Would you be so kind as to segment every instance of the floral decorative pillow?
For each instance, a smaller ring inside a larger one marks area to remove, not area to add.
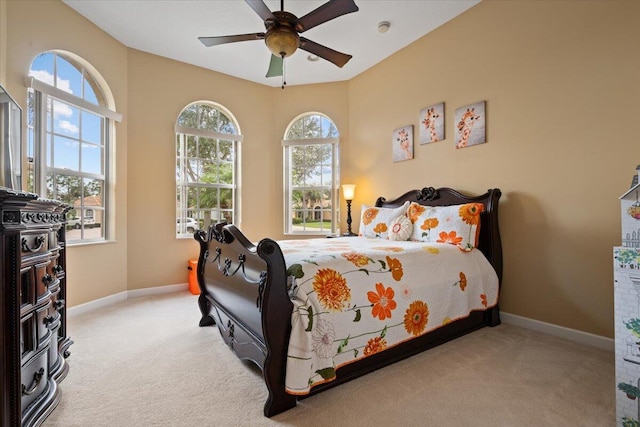
[[[359,228],[359,236],[388,239],[390,227],[393,221],[400,216],[406,215],[409,202],[405,202],[402,206],[395,208],[370,207],[366,205],[362,205],[361,210],[361,216]]]
[[[477,246],[480,227],[480,215],[484,210],[484,205],[480,203],[469,203],[460,205],[442,206],[425,206],[412,202],[408,208],[407,215],[413,225],[411,240],[430,242],[447,243],[457,245],[461,250],[469,251]]]
[[[413,225],[406,215],[401,215],[392,221],[389,228],[389,232],[388,236],[389,240],[396,241],[404,241],[409,240],[412,234],[413,229]]]

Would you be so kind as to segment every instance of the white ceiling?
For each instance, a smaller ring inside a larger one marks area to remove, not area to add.
[[[196,37],[203,36],[217,36],[264,32],[265,28],[262,20],[243,0],[62,0],[69,6],[128,47],[202,67],[269,86],[281,86],[281,77],[265,78],[271,54],[262,40],[240,42],[206,48]],[[342,69],[323,59],[313,62],[307,60],[308,53],[299,49],[285,61],[287,85],[295,85],[349,80],[478,3],[481,0],[354,0],[360,10],[324,23],[303,33],[305,37],[315,42],[341,52],[354,56]],[[284,9],[300,18],[325,3],[325,0],[285,0]],[[271,11],[280,10],[280,0],[264,0]],[[380,21],[388,21],[392,25],[387,33],[377,32]]]

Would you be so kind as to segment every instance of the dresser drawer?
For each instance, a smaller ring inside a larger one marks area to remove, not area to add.
[[[55,329],[60,320],[60,314],[56,311],[54,315],[50,314],[50,310],[52,306],[50,300],[47,304],[36,310],[36,329],[37,345],[39,349],[47,345],[51,341],[52,333],[52,329]]]
[[[25,310],[29,310],[30,307],[49,297],[49,286],[54,282],[55,278],[47,272],[50,261],[45,262],[21,268],[20,287],[20,297],[21,311],[24,315]]]
[[[21,357],[23,361],[27,360],[35,351],[37,346],[36,331],[36,319],[35,312],[31,312],[21,318],[20,337],[20,349]]]
[[[21,235],[21,253],[23,258],[26,257],[44,253],[46,253],[49,249],[50,232],[22,232]]]
[[[21,408],[23,415],[28,408],[37,398],[47,391],[48,385],[49,370],[48,365],[48,347],[35,356],[22,368],[21,377]]]

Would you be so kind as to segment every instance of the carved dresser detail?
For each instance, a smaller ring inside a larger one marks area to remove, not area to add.
[[[39,426],[57,405],[60,399],[59,383],[66,375],[69,369],[65,359],[69,354],[68,348],[73,342],[66,334],[66,281],[65,216],[70,207],[60,202],[38,198],[35,194],[22,192],[0,187],[0,404],[0,427]]]

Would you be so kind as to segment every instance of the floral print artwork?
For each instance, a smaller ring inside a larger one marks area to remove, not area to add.
[[[294,306],[285,380],[287,391],[292,394],[307,394],[313,386],[334,379],[339,367],[427,333],[455,319],[468,316],[472,310],[483,310],[496,304],[498,296],[498,279],[490,264],[478,250],[463,252],[449,243],[396,241],[391,245],[380,245],[380,240],[360,237],[342,237],[278,242],[284,253],[291,285],[289,291]],[[464,212],[465,217],[473,222],[474,210]]]

